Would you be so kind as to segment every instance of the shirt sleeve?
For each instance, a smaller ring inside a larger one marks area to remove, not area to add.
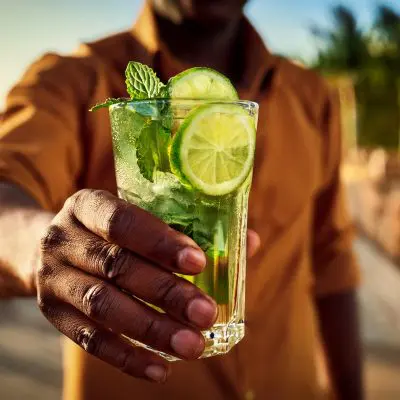
[[[81,134],[82,126],[81,119],[87,103],[88,83],[91,79],[89,68],[84,68],[83,63],[76,58],[48,54],[33,64],[9,94],[7,98],[5,112],[0,123],[0,180],[10,181],[17,184],[34,198],[43,208],[54,211],[60,208],[67,197],[74,192],[82,169],[82,143]]]
[[[353,225],[347,211],[344,189],[340,177],[341,149],[341,134],[340,107],[337,93],[331,93],[325,105],[322,120],[322,133],[326,139],[322,156],[326,179],[323,188],[315,200],[313,232],[313,246],[312,250],[315,284],[314,290],[317,297],[321,297],[355,288],[358,284],[360,279],[359,268],[353,252],[353,244],[354,232]]]

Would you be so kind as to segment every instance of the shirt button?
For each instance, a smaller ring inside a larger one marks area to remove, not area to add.
[[[245,394],[245,400],[255,400],[255,395],[253,391],[252,390],[248,390]]]

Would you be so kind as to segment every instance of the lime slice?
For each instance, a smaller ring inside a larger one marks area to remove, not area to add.
[[[253,120],[241,106],[233,104],[205,104],[191,111],[172,140],[170,151],[170,161],[172,170],[184,183],[188,182],[192,186],[206,194],[214,196],[220,196],[232,192],[242,184],[249,174],[253,163],[255,144],[255,128]]]
[[[196,67],[184,71],[170,79],[168,83],[167,88],[170,97],[174,99],[198,99],[233,100],[238,100],[238,95],[234,87],[228,78],[213,69],[201,67]]]

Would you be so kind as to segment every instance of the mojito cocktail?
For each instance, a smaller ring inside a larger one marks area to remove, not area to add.
[[[146,210],[158,217],[175,229],[191,237],[207,255],[207,265],[203,272],[196,276],[182,276],[214,298],[218,306],[218,319],[212,328],[204,332],[206,347],[203,357],[226,353],[244,337],[245,272],[246,260],[247,208],[252,175],[258,107],[257,103],[227,99],[234,91],[225,77],[209,69],[192,69],[194,76],[181,76],[168,88],[168,97],[155,99],[112,100],[109,108],[111,121],[118,193],[121,198]],[[219,100],[215,94],[206,99],[182,99],[183,95],[193,97],[199,87],[207,87],[209,91],[233,92]],[[164,357],[174,361],[172,356],[160,353]],[[221,77],[225,80],[214,82]]]

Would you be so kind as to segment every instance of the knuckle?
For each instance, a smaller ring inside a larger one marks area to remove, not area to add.
[[[64,204],[64,209],[69,210],[67,211],[73,212],[77,204],[77,203],[81,202],[82,198],[86,196],[90,190],[91,189],[81,189],[75,193],[66,200]]]
[[[101,246],[96,253],[94,262],[101,274],[107,278],[112,279],[119,278],[125,276],[129,266],[130,257],[129,256],[128,251],[114,244],[105,242],[105,244],[101,244]]]
[[[122,248],[118,248],[117,253],[116,251],[115,256],[112,261],[108,266],[107,271],[107,277],[111,279],[118,279],[116,278],[122,279],[126,276],[129,270],[131,270],[135,263],[135,258],[131,257],[128,251]]]
[[[64,287],[65,294],[64,295],[66,298],[71,300],[78,299],[81,293],[80,290],[80,277],[77,277],[75,281],[71,282],[71,281],[66,283]]]
[[[117,365],[116,365],[119,370],[124,373],[131,374],[132,374],[132,367],[136,362],[137,354],[136,356],[137,351],[133,346],[132,348],[126,349],[123,351],[117,354],[117,360],[116,358]]]
[[[60,246],[67,240],[67,236],[64,230],[59,226],[52,223],[47,229],[44,235],[41,240],[41,251],[44,252],[50,251]]]
[[[161,321],[154,318],[150,318],[145,321],[141,321],[141,330],[138,335],[137,339],[141,342],[150,343],[157,346],[159,344],[164,340],[167,335],[163,335],[164,330]]]
[[[101,350],[104,341],[103,336],[99,330],[95,328],[84,327],[80,327],[77,332],[75,342],[80,346],[87,352],[92,355],[97,356],[101,354]]]
[[[53,265],[47,262],[41,262],[41,263],[38,268],[36,274],[38,282],[41,284],[47,281],[54,273],[54,269]]]
[[[161,255],[165,253],[165,249],[169,246],[168,245],[169,238],[167,234],[163,234],[165,235],[160,235],[156,241],[155,240],[152,246],[152,253],[155,255]]]
[[[159,278],[156,282],[156,290],[158,301],[164,305],[167,305],[169,309],[176,308],[181,304],[184,299],[183,296],[182,291],[179,284],[172,274],[171,276]]]
[[[135,225],[136,219],[133,212],[128,211],[128,205],[118,202],[120,203],[116,203],[113,209],[110,213],[107,219],[105,229],[105,235],[108,240],[113,241],[118,238],[123,237],[129,234]]]
[[[64,202],[63,209],[64,210],[69,213],[73,213],[73,211],[75,208],[75,203],[76,203],[79,192],[78,192],[71,196]]]
[[[91,196],[96,200],[100,201],[104,200],[105,197],[109,197],[111,195],[110,192],[104,191],[106,190],[96,189],[88,189],[90,192],[90,196]]]
[[[101,210],[101,205],[104,204],[106,199],[110,197],[110,193],[102,190],[96,189],[87,189],[87,191],[85,194],[85,198],[82,200],[86,201],[88,199],[93,206],[97,212],[100,208]]]
[[[74,214],[76,210],[82,207],[82,204],[96,191],[93,189],[81,189],[67,199],[64,204],[64,209],[66,209],[70,214]]]
[[[89,287],[84,294],[83,299],[83,310],[89,317],[93,319],[102,321],[106,319],[112,302],[110,296],[109,290],[104,283],[99,283]]]

